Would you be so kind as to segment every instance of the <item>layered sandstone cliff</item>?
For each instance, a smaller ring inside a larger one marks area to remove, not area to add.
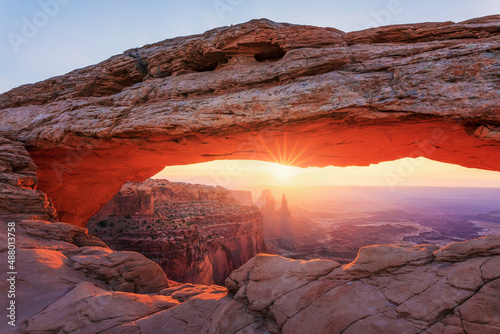
[[[256,207],[241,204],[235,197],[233,192],[224,188],[184,183],[173,183],[166,180],[149,179],[144,182],[128,182],[121,189],[89,222],[88,227],[91,233],[106,242],[112,249],[135,251],[153,260],[163,268],[169,279],[182,282],[223,285],[225,280],[233,270],[241,266],[258,253],[266,252],[263,236],[262,216]],[[248,205],[250,193],[236,192],[236,196]]]
[[[17,141],[14,136],[0,132],[0,219],[7,217],[10,219],[42,219],[56,221],[57,217],[56,211],[47,195],[37,189],[38,180],[37,175],[37,167],[30,157],[23,144]]]

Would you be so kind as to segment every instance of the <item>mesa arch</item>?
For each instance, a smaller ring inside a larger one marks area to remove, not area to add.
[[[347,33],[334,29],[276,23],[266,20],[254,20],[244,24],[212,30],[200,35],[176,38],[124,52],[101,63],[35,84],[22,86],[0,95],[0,129],[24,142],[38,167],[39,188],[51,197],[62,221],[82,226],[128,180],[139,181],[155,174],[168,165],[188,164],[218,159],[255,159],[291,163],[298,166],[364,165],[406,157],[423,156],[434,160],[478,168],[500,171],[500,30],[500,16],[491,16],[458,23],[448,22],[392,26]]]

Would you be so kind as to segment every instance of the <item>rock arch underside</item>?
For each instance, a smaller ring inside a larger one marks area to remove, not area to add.
[[[338,30],[255,20],[236,26],[217,28],[200,35],[175,38],[124,52],[103,62],[40,82],[19,87],[0,95],[0,182],[2,189],[0,220],[17,223],[19,273],[17,327],[19,333],[63,332],[68,333],[228,333],[464,333],[498,333],[500,329],[500,237],[490,236],[441,248],[432,247],[374,246],[361,249],[357,259],[345,267],[333,261],[301,261],[260,254],[229,276],[226,288],[170,283],[157,265],[134,252],[114,252],[99,240],[88,235],[84,227],[88,219],[106,203],[126,181],[142,181],[168,166],[222,159],[260,159],[308,167],[364,165],[406,157],[422,156],[463,166],[500,171],[500,16],[491,16],[458,23],[451,22],[398,25],[347,33]],[[2,251],[7,252],[7,239],[2,233]]]

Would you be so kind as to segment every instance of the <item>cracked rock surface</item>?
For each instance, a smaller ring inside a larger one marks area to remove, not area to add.
[[[393,247],[396,254],[400,245],[373,246],[361,249],[358,258],[353,263],[342,266],[335,261],[319,260],[294,260],[272,255],[260,254],[232,273],[226,281],[226,287],[169,282],[155,263],[134,252],[115,252],[103,245],[82,246],[76,241],[86,230],[64,223],[33,220],[25,220],[17,223],[19,244],[16,261],[21,265],[18,278],[18,325],[16,333],[159,333],[305,333],[463,333],[497,333],[500,329],[500,237],[491,236],[448,245],[450,256],[453,251],[452,261],[441,258],[444,249],[433,250],[429,247],[405,248],[405,257],[394,258],[374,257],[374,266],[355,271],[358,259],[362,267],[366,258],[383,253]],[[6,283],[1,282],[3,292],[7,289]],[[5,254],[5,246],[0,251]]]
[[[372,246],[360,249],[359,256],[353,263],[343,266],[333,261],[308,261],[294,260],[268,255],[258,255],[242,267],[233,272],[226,284],[230,292],[235,293],[234,299],[246,305],[251,312],[264,316],[267,323],[278,332],[289,333],[457,333],[490,333],[499,332],[500,308],[499,298],[500,270],[500,236],[489,236],[446,246],[452,249],[456,257],[451,261],[441,258],[444,249],[429,251],[433,248],[426,244],[427,251],[420,246],[405,249],[406,256],[383,257],[384,252],[398,254],[399,246]],[[364,266],[366,258],[371,258],[372,266],[357,270],[352,268]]]

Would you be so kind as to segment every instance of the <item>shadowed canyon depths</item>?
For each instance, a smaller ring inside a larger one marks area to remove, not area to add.
[[[440,248],[428,245],[414,247],[380,246],[362,248],[357,259],[344,267],[334,261],[301,261],[266,255],[258,255],[230,275],[225,288],[169,282],[158,265],[134,252],[113,252],[101,241],[88,235],[82,227],[127,181],[142,181],[165,167],[218,159],[260,159],[302,166],[363,165],[405,157],[424,156],[434,160],[500,171],[500,15],[457,23],[447,22],[392,26],[347,33],[335,29],[283,24],[262,20],[212,30],[200,35],[176,38],[124,52],[101,63],[32,85],[25,85],[0,95],[1,226],[12,220],[18,223],[18,261],[25,264],[19,271],[18,333],[62,332],[73,333],[153,333],[159,331],[189,333],[355,333],[359,332],[410,333],[495,333],[499,332],[500,237],[489,236]],[[2,253],[7,252],[6,240],[2,240]]]
[[[120,190],[89,222],[87,226],[91,234],[97,236],[114,250],[126,250],[138,252],[159,264],[170,279],[181,282],[224,285],[225,280],[233,270],[238,268],[257,254],[266,252],[263,234],[263,219],[258,209],[252,206],[251,192],[239,191],[230,191],[225,188],[149,179],[144,182],[128,182]]]

